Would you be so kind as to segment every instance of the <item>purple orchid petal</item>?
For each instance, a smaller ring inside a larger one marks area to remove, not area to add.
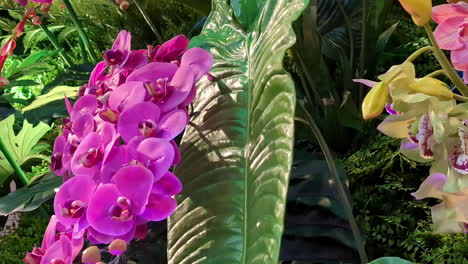
[[[132,214],[139,215],[143,210],[145,205],[146,205],[153,181],[153,175],[151,171],[141,166],[136,165],[132,165],[119,169],[113,177],[113,181],[122,196],[130,200]]]
[[[146,95],[146,91],[143,82],[131,81],[132,82],[127,82],[117,87],[112,93],[109,98],[108,103],[109,107],[116,111],[121,112],[126,108],[127,108],[144,101]]]
[[[148,58],[146,55],[139,51],[134,51],[129,54],[128,58],[124,64],[120,66],[124,69],[131,70],[133,70],[139,68],[147,64],[148,64]]]
[[[135,235],[136,229],[135,224],[130,231],[120,236],[113,236],[104,234],[95,230],[96,229],[90,228],[88,230],[88,240],[95,244],[110,244],[113,240],[117,239],[121,239],[127,242],[128,243],[132,240]]]
[[[94,116],[89,113],[84,113],[84,114],[80,116],[73,122],[72,127],[73,132],[81,139],[82,139],[87,135],[94,131]]]
[[[121,30],[117,36],[113,44],[112,49],[115,50],[126,51],[130,51],[131,49],[131,33],[125,30]]]
[[[455,50],[451,52],[451,60],[453,65],[455,69],[462,71],[468,71],[468,47],[467,49],[466,47],[461,49]],[[468,46],[468,41],[467,41],[465,45]],[[466,28],[468,29],[468,21],[467,24]],[[467,35],[468,37],[468,33],[467,31]]]
[[[63,164],[63,158],[65,150],[66,142],[67,144],[65,136],[61,135],[55,139],[54,143],[53,152],[51,158],[51,163],[50,167],[54,174],[58,176],[63,176],[63,175],[66,170],[66,169]]]
[[[46,252],[41,261],[41,264],[50,264],[55,258],[56,262],[58,260],[62,260],[64,264],[72,264],[72,251],[71,242],[69,238],[65,235],[61,235],[59,240],[58,240],[49,247]]]
[[[181,62],[181,67],[187,66],[191,69],[194,74],[194,82],[198,81],[201,77],[209,72],[213,65],[213,56],[207,51],[203,49],[199,48],[192,48],[187,50],[182,57]]]
[[[166,218],[174,212],[177,206],[177,202],[172,197],[162,194],[152,193],[149,198],[148,203],[145,210],[141,216],[146,219],[152,221],[160,221]]]
[[[60,188],[55,197],[54,202],[54,211],[61,224],[68,226],[76,224],[84,215],[90,199],[96,188],[96,184],[91,177],[83,176],[78,176],[72,178],[64,183]]]
[[[105,73],[106,67],[107,69],[107,65],[104,61],[98,63],[93,70],[90,76],[89,83],[88,85],[91,86],[96,85],[97,81],[102,79]]]
[[[189,44],[189,39],[187,38],[183,35],[179,35],[161,45],[157,50],[155,56],[154,55],[154,60],[162,62],[171,62],[178,59],[186,50]]]
[[[142,141],[139,145],[137,149],[139,156],[139,160],[144,164],[149,164],[148,168],[153,172],[154,176],[154,181],[159,180],[166,172],[171,166],[174,159],[174,150],[171,144],[166,140],[158,138],[149,138]]]
[[[56,216],[54,215],[52,215],[50,219],[49,223],[45,231],[41,247],[41,249],[46,250],[56,241],[56,228],[58,220]]]
[[[182,110],[177,110],[172,112],[164,114],[159,122],[160,131],[158,132],[157,136],[165,139],[170,140],[174,138],[180,134],[185,128],[188,123],[188,115],[186,111]]]
[[[159,79],[163,79],[165,78],[172,79],[178,68],[178,66],[174,64],[170,63],[153,62],[146,65],[132,72],[127,78],[127,82],[134,81],[141,81],[145,82],[150,81],[155,81]]]
[[[465,44],[461,40],[459,33],[456,29],[464,22],[464,17],[453,17],[446,20],[437,27],[434,32],[434,35],[440,48],[448,50],[455,50],[463,48]]]
[[[118,146],[109,151],[109,155],[107,155],[103,162],[103,165],[101,169],[100,178],[102,183],[107,183],[111,182],[112,177],[117,171],[128,163],[130,159],[128,156],[127,146],[123,145],[122,146]]]
[[[170,141],[170,142],[173,147],[174,151],[174,159],[172,165],[176,166],[177,165],[179,164],[181,160],[181,156],[177,143],[173,140]]]
[[[152,103],[148,102],[142,102],[144,103],[137,104],[124,110],[121,114],[118,123],[118,132],[121,136],[125,142],[129,142],[133,137],[144,135],[145,136],[151,136],[155,133],[157,129],[157,125],[160,117],[160,111],[158,106]]]
[[[71,169],[73,173],[77,176],[83,175],[84,176],[90,176],[92,177],[99,171],[101,162],[103,157],[102,148],[102,138],[98,133],[94,132],[86,136],[76,150],[71,161]]]
[[[79,98],[74,105],[73,108],[71,115],[71,120],[73,121],[75,120],[82,115],[86,113],[88,113],[94,115],[98,107],[98,102],[95,96],[93,95],[86,95]]]
[[[152,193],[160,193],[171,196],[174,195],[179,194],[182,190],[182,184],[178,178],[173,174],[170,172],[166,172],[166,173],[161,179],[154,183],[154,184],[152,188]]]
[[[189,67],[185,66],[179,68],[175,74],[169,85],[169,93],[166,99],[160,105],[162,112],[167,112],[172,110],[178,106],[178,105],[182,104],[189,95],[193,86],[194,80],[192,69]]]
[[[70,101],[67,96],[64,96],[64,99],[66,108],[69,115],[70,116],[71,116],[72,110],[72,108],[73,110],[72,105]]]
[[[191,104],[194,100],[196,96],[197,92],[197,87],[194,85],[190,91],[186,98],[181,104],[184,108],[185,107]]]
[[[88,222],[92,228],[101,233],[112,236],[119,236],[127,233],[135,226],[135,218],[131,218],[123,220],[119,219],[114,213],[114,208],[117,208],[118,204],[117,202],[121,195],[117,187],[113,184],[104,184],[99,186],[93,196],[91,197],[87,211]]]

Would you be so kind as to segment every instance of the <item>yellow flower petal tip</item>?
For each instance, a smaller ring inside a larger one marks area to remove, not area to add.
[[[428,23],[431,19],[432,13],[432,0],[399,0],[404,9],[411,15],[413,20],[416,25],[421,27]]]
[[[386,103],[389,97],[389,91],[387,82],[379,82],[371,89],[365,97],[362,104],[362,110],[363,118],[367,120],[377,117],[383,112]]]
[[[441,100],[449,100],[453,99],[454,95],[447,84],[437,79],[429,77],[424,77],[411,84],[410,85],[411,90],[417,93],[422,93],[439,98]]]

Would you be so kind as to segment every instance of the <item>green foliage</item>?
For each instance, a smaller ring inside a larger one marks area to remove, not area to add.
[[[4,236],[0,237],[0,264],[23,264],[22,260],[27,252],[32,250],[35,245],[41,246],[42,237],[49,221],[49,215],[44,213],[32,212],[30,213],[24,213],[20,215],[19,223],[16,229],[12,230],[9,230],[9,234]]]
[[[345,168],[350,178],[350,186],[355,204],[355,214],[358,222],[367,236],[367,249],[371,258],[389,255],[401,257],[417,263],[431,264],[436,263],[445,263],[462,264],[466,263],[467,249],[468,240],[465,234],[431,234],[432,226],[430,212],[430,206],[434,205],[436,201],[427,200],[417,201],[409,194],[418,189],[421,182],[428,176],[429,170],[428,165],[418,164],[407,159],[399,152],[399,140],[379,135],[370,139],[370,143],[344,161]]]
[[[369,263],[370,264],[411,264],[411,262],[409,262],[400,258],[394,257],[383,257],[385,258],[380,258]]]
[[[226,0],[214,0],[213,10],[201,34],[192,40],[191,45],[211,50],[216,64],[211,71],[215,81],[205,79],[200,82],[198,96],[194,103],[195,115],[191,118],[192,126],[187,129],[182,140],[180,149],[184,158],[174,171],[184,184],[184,190],[177,198],[179,205],[176,211],[169,219],[168,244],[168,263],[196,263],[202,261],[206,263],[277,263],[282,230],[287,186],[292,161],[295,97],[293,81],[284,69],[282,64],[285,51],[294,43],[294,34],[291,25],[308,2],[304,0],[265,0],[248,27],[242,27],[233,13],[232,8]],[[248,12],[241,8],[239,12]]]
[[[35,126],[32,125],[26,121],[23,122],[21,131],[16,135],[13,128],[15,121],[15,115],[10,115],[9,117],[1,121],[0,122],[0,133],[7,149],[19,165],[20,165],[31,159],[36,158],[37,153],[34,147],[39,141],[51,128],[42,122]],[[4,182],[14,171],[13,169],[3,154],[0,154],[0,185],[4,183]]]

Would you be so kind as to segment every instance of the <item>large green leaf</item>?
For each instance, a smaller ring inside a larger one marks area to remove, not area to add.
[[[397,257],[384,257],[380,258],[370,262],[369,264],[412,264],[412,262],[407,261]]]
[[[226,0],[213,0],[213,10],[200,36],[193,39],[191,45],[206,48],[214,55],[215,65],[212,71],[214,81],[204,80],[200,82],[197,97],[194,103],[194,114],[191,120],[192,126],[187,129],[181,142],[182,162],[175,172],[182,180],[184,187],[182,194],[177,197],[179,206],[169,221],[168,244],[168,259],[171,264],[212,263],[235,263],[252,264],[277,263],[283,224],[287,188],[293,153],[295,94],[293,80],[283,68],[284,53],[296,40],[291,25],[305,7],[308,0],[272,0],[264,1],[250,24],[241,26]],[[236,13],[241,14],[246,11],[242,6]]]
[[[66,96],[69,98],[75,98],[79,87],[65,86],[57,86],[51,90],[47,93],[39,96],[29,105],[22,109],[23,114],[28,121],[34,124],[41,122],[47,123],[49,124],[53,122],[53,120],[67,115],[67,113],[64,101],[64,97]]]
[[[51,128],[42,122],[35,126],[32,125],[25,120],[21,130],[16,136],[13,128],[15,121],[15,115],[10,115],[9,117],[1,121],[0,122],[0,134],[5,145],[16,161],[20,165],[29,158],[34,147],[38,142]],[[0,186],[14,171],[2,153],[0,153]]]

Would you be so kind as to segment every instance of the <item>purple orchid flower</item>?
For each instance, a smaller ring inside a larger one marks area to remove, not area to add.
[[[138,165],[132,165],[119,169],[112,179],[113,183],[105,184],[101,184],[97,189],[90,201],[87,211],[88,221],[93,229],[101,233],[111,236],[120,236],[129,232],[136,227],[136,218],[143,212],[148,199],[153,181],[153,175],[150,170]]]
[[[139,51],[131,51],[131,34],[123,29],[118,35],[112,47],[112,49],[108,50],[104,53],[104,60],[108,66],[114,66],[126,69],[134,69],[140,67],[144,65],[148,62],[148,58],[145,54],[145,50]]]
[[[189,44],[189,39],[182,35],[178,35],[160,46],[153,49],[149,53],[150,58],[154,61],[161,62],[170,62],[177,61],[184,52],[186,51]]]

